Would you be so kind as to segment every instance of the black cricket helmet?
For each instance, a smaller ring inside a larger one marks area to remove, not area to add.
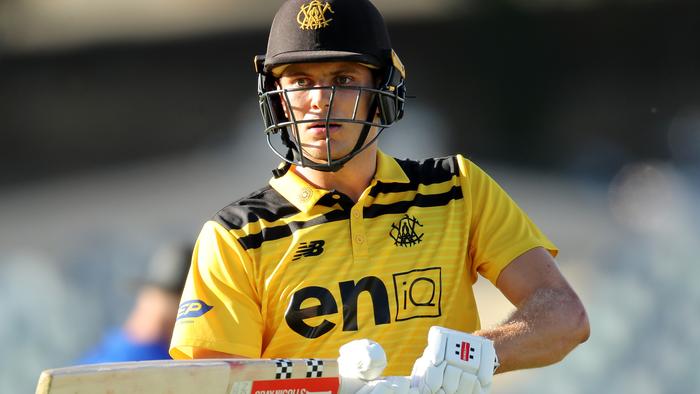
[[[277,176],[284,174],[291,164],[301,165],[323,171],[336,171],[373,141],[365,143],[371,127],[378,127],[377,135],[403,117],[406,94],[405,83],[405,70],[397,55],[392,49],[388,32],[382,16],[374,5],[367,0],[288,0],[279,9],[271,26],[266,55],[254,57],[255,68],[258,75],[258,93],[260,109],[264,121],[268,146],[288,164],[273,172]],[[354,87],[334,86],[282,89],[276,84],[277,78],[272,71],[280,66],[297,63],[324,62],[333,62],[346,61],[360,63],[372,69],[378,84],[371,87]],[[305,157],[300,144],[298,124],[318,122],[318,119],[308,120],[295,119],[294,114],[289,111],[289,116],[285,113],[283,103],[290,109],[289,96],[291,91],[322,89],[329,90],[328,112],[324,120],[326,125],[327,156],[325,162],[319,163]],[[332,123],[352,123],[364,125],[352,150],[344,156],[332,159],[328,125]],[[355,108],[351,117],[331,118],[334,96],[341,90],[353,90],[356,95]],[[365,119],[359,118],[357,112],[360,97],[370,97],[370,109]]]

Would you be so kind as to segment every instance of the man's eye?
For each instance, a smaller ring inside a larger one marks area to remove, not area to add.
[[[351,83],[352,83],[353,79],[352,77],[346,76],[338,76],[336,79],[336,84],[339,85],[347,85]]]
[[[294,85],[297,87],[305,87],[309,86],[310,82],[308,79],[301,78],[294,81]]]

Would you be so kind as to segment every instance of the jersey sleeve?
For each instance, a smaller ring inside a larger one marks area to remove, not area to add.
[[[522,254],[536,247],[544,247],[555,257],[559,250],[540,230],[530,219],[527,215],[494,180],[480,168],[469,160],[458,156],[463,188],[470,209],[468,219],[470,224],[469,243],[469,254],[471,261],[472,277],[476,278],[476,271],[495,285],[501,272],[509,263]]]
[[[175,359],[184,359],[193,358],[194,347],[259,359],[261,353],[263,325],[259,297],[255,285],[252,261],[236,240],[225,228],[215,221],[209,221],[204,225],[196,243],[191,266],[184,289],[170,347],[170,355]]]

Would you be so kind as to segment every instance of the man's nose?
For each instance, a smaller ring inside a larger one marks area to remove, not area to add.
[[[310,99],[312,108],[317,109],[326,109],[329,105],[330,99],[332,95],[332,89],[325,87],[317,87],[312,88],[310,92]]]

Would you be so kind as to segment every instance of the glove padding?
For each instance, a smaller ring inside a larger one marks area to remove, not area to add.
[[[492,340],[481,337],[433,325],[429,331],[428,344],[422,355],[414,364],[411,376],[411,387],[418,389],[421,394],[487,394],[490,390],[494,371],[497,364],[497,359]]]
[[[352,341],[342,346],[339,350],[340,355],[337,360],[341,382],[339,394],[418,394],[418,390],[410,388],[410,377],[400,376],[380,377],[387,364],[386,354],[381,346],[376,342],[366,339]]]
[[[410,388],[411,378],[407,376],[388,376],[368,381],[354,394],[419,394],[418,389]]]
[[[340,357],[337,359],[339,371],[339,375],[345,378],[355,378],[368,381],[376,378],[380,376],[387,364],[387,359],[386,354],[382,347],[377,342],[367,339],[362,339],[349,342],[340,347],[339,351]]]

